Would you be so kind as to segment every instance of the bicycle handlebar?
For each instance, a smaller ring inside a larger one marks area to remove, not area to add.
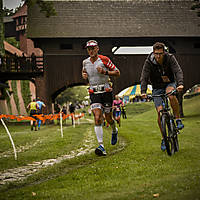
[[[175,95],[177,91],[177,89],[175,89],[169,92],[164,94],[154,95],[148,95],[148,98],[152,99],[156,97],[167,97],[171,95]]]

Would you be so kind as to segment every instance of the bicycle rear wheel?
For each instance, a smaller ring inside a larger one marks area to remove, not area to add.
[[[163,137],[164,139],[167,152],[168,155],[170,156],[174,154],[175,153],[174,142],[173,137],[170,137],[174,134],[173,133],[170,126],[170,119],[168,115],[164,114],[161,117],[161,124]]]

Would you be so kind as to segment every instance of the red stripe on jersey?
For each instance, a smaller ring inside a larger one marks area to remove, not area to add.
[[[107,68],[111,71],[115,71],[114,70],[116,67],[112,62],[107,56],[99,55],[98,56],[102,61],[106,68]]]

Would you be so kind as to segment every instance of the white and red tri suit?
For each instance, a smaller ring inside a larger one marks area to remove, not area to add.
[[[98,58],[93,64],[91,61],[89,56],[87,59],[83,60],[83,69],[87,72],[88,76],[89,85],[92,87],[93,86],[101,85],[105,85],[106,88],[109,87],[109,76],[107,75],[102,74],[98,73],[97,68],[97,67],[101,67],[105,70],[111,71],[115,71],[119,70],[117,68],[107,56],[99,55],[98,54]]]
[[[98,72],[97,67],[101,67],[106,71],[115,71],[119,70],[117,68],[107,56],[100,55],[99,54],[97,59],[93,64],[91,61],[89,56],[87,59],[83,60],[83,71],[87,72],[90,89],[89,89],[90,95],[91,105],[91,109],[99,108],[101,109],[102,105],[105,110],[105,112],[111,112],[112,108],[112,100],[113,100],[112,96],[111,87],[109,83],[109,76],[107,75],[102,74]],[[95,91],[96,89],[96,92],[92,93],[90,91]]]

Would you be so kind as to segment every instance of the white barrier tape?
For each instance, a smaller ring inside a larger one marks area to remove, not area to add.
[[[2,118],[1,121],[4,127],[5,128],[11,142],[14,152],[15,161],[16,159],[17,161],[17,155],[15,146],[13,140],[9,131],[6,125],[3,120]]]

